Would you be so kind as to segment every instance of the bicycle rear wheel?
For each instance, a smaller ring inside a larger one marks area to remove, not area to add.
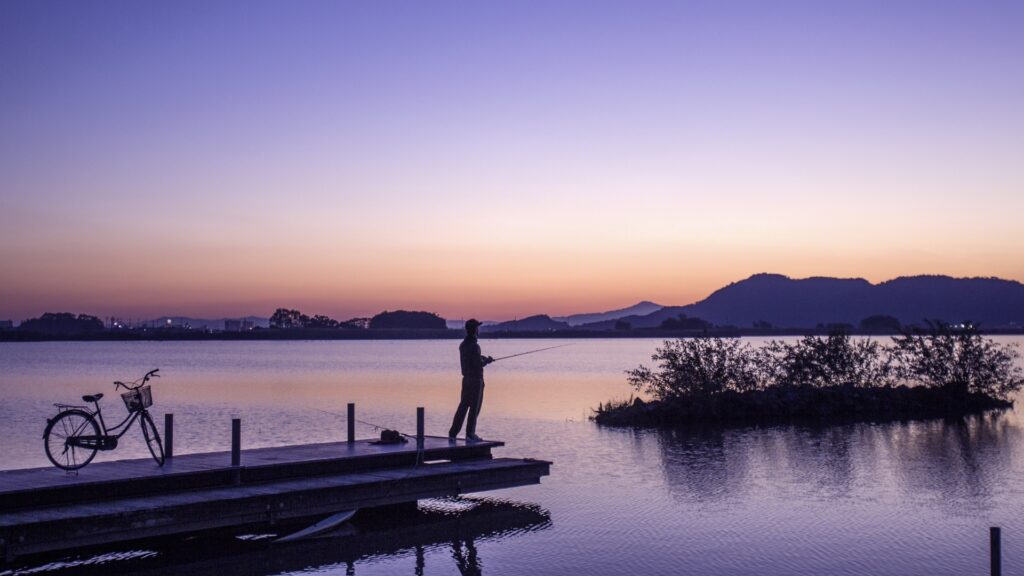
[[[93,416],[83,410],[67,410],[59,414],[48,423],[43,436],[46,455],[51,462],[59,468],[66,470],[76,470],[85,466],[96,456],[97,447],[68,442],[76,438],[91,437],[95,439],[99,437],[99,427]]]
[[[164,464],[165,458],[163,445],[157,429],[150,415],[147,411],[143,411],[140,417],[140,425],[149,450],[155,461],[161,466]]]

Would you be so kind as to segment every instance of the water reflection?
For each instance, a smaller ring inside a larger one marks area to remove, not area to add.
[[[788,473],[795,483],[804,488],[800,491],[809,496],[829,500],[849,495],[852,490],[855,472],[854,451],[859,444],[857,426],[842,425],[828,427],[790,428],[775,437],[775,447],[763,447],[762,457],[771,474],[784,477]]]
[[[718,428],[699,428],[660,431],[657,437],[668,487],[672,494],[685,500],[714,501],[735,497],[747,488],[748,452],[736,438],[737,432]]]
[[[511,538],[549,528],[552,524],[549,512],[537,506],[486,498],[457,497],[448,499],[423,501],[416,510],[359,514],[348,525],[326,536],[285,544],[273,544],[270,534],[247,535],[243,537],[193,538],[173,542],[163,541],[149,550],[95,552],[73,557],[41,559],[0,572],[3,576],[34,573],[85,574],[144,574],[148,575],[213,574],[220,576],[269,574],[358,574],[360,567],[386,558],[398,566],[392,573],[428,574],[431,563],[446,571],[453,567],[461,574],[482,575],[482,564],[479,546],[480,542],[503,542]],[[287,534],[290,527],[279,530]]]
[[[664,479],[671,495],[680,501],[707,503],[737,501],[755,490],[810,501],[834,501],[860,495],[859,490],[870,485],[874,491],[894,490],[904,498],[932,500],[955,512],[967,507],[986,508],[995,490],[1010,483],[1015,447],[1021,445],[1021,431],[1007,412],[999,411],[957,419],[885,423],[864,423],[822,427],[789,426],[737,429],[692,428],[658,432],[656,436]]]
[[[988,526],[1004,527],[1006,566],[1024,566],[1024,523],[1024,447],[1021,418],[1013,411],[962,420],[808,427],[794,426],[664,432],[604,428],[584,421],[590,407],[631,393],[621,372],[647,359],[660,340],[580,341],[556,354],[528,356],[529,362],[496,365],[481,432],[507,442],[500,455],[554,460],[553,474],[539,485],[504,491],[504,497],[541,502],[547,510],[497,512],[496,528],[464,526],[477,522],[459,502],[429,503],[440,524],[371,526],[360,518],[358,531],[279,548],[264,541],[191,540],[151,549],[106,548],[117,551],[62,559],[77,567],[66,572],[178,574],[458,574],[460,570],[528,576],[539,574],[827,574],[835,576],[926,574],[939,576],[981,573],[986,569]],[[167,372],[156,397],[156,413],[175,412],[179,450],[195,452],[227,449],[232,417],[242,417],[246,447],[329,441],[344,438],[345,419],[312,408],[344,413],[346,402],[355,402],[361,418],[404,430],[415,429],[415,407],[426,406],[428,433],[442,433],[450,424],[457,384],[452,341],[379,342],[185,343],[46,343],[0,346],[0,425],[5,439],[0,468],[48,466],[39,441],[52,402],[102,390],[115,377],[158,366]],[[496,356],[523,351],[528,343],[511,340],[487,342],[486,352]],[[141,438],[132,438],[115,453],[117,457],[149,457]],[[369,427],[356,429],[361,438],[378,433]]]
[[[478,576],[482,574],[482,569],[481,569],[474,540],[470,538],[464,542],[457,540],[452,543],[452,555],[460,574],[467,576]]]
[[[895,468],[895,477],[902,491],[909,494],[929,494],[936,504],[941,504],[954,513],[963,512],[965,507],[984,509],[990,507],[994,492],[1011,478],[1013,447],[1020,446],[1021,430],[1012,424],[1006,412],[999,411],[951,421],[935,421],[906,424],[888,434],[879,434],[876,441],[886,446],[889,459]]]

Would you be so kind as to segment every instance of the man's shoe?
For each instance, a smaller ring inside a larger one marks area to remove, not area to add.
[[[456,442],[456,436],[452,435],[448,436],[448,440],[451,444],[452,443]]]
[[[469,434],[471,435],[467,435],[467,440],[475,442],[479,442],[482,441],[482,438],[475,434]]]

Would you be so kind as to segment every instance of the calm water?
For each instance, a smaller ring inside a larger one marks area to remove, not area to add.
[[[957,574],[986,574],[988,526],[1004,527],[1004,574],[1024,574],[1024,425],[1016,411],[966,421],[847,425],[822,429],[788,426],[685,433],[604,429],[586,420],[589,409],[605,400],[630,396],[622,371],[648,360],[658,340],[575,340],[571,346],[490,366],[479,434],[508,442],[496,455],[544,458],[556,463],[541,485],[486,493],[471,499],[423,502],[420,521],[434,528],[413,533],[392,526],[362,527],[363,532],[270,549],[249,543],[236,550],[194,548],[155,552],[163,563],[119,557],[154,557],[154,552],[112,547],[112,555],[67,559],[103,563],[103,571],[151,569],[156,573],[359,574],[457,574],[478,568],[485,574]],[[377,341],[373,342],[251,342],[40,343],[0,344],[0,431],[5,439],[0,469],[47,466],[40,437],[53,401],[73,402],[84,393],[103,392],[108,416],[125,413],[109,382],[133,378],[156,366],[165,377],[154,384],[155,412],[176,414],[176,453],[227,449],[231,417],[242,417],[245,447],[341,439],[345,419],[320,410],[343,412],[346,402],[356,402],[359,418],[407,431],[415,430],[415,406],[426,407],[428,433],[445,434],[458,398],[457,341]],[[563,341],[481,341],[485,353],[496,357]],[[130,434],[117,451],[97,458],[147,456],[143,441]],[[375,430],[361,425],[359,435],[370,436]]]

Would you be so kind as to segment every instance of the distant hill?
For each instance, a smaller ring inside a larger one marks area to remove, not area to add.
[[[647,314],[639,315],[631,315],[613,319],[589,323],[578,326],[579,329],[596,330],[613,330],[618,322],[628,323],[631,328],[657,328],[666,320],[672,318],[677,318],[681,314],[685,314],[685,307],[679,306],[666,306]]]
[[[391,312],[385,311],[371,318],[369,324],[369,329],[394,329],[415,330],[424,329],[443,330],[447,329],[445,320],[436,314],[420,311],[411,311],[400,310]]]
[[[71,335],[100,332],[105,328],[102,320],[97,317],[84,314],[75,314],[66,312],[52,313],[43,313],[40,317],[26,320],[20,324],[19,330],[25,332],[32,332],[50,335]]]
[[[682,314],[707,320],[718,326],[727,325],[748,328],[758,321],[776,327],[806,328],[824,324],[846,323],[856,326],[866,317],[880,315],[895,317],[903,324],[921,324],[924,319],[958,322],[969,320],[990,328],[1024,326],[1024,285],[1015,281],[992,278],[954,278],[946,276],[921,276],[896,278],[876,285],[862,279],[845,279],[822,277],[795,279],[776,274],[759,274],[719,289],[702,301],[679,308]]]
[[[450,319],[446,319],[446,325],[448,329],[456,329],[460,330],[464,328],[465,324],[465,319],[454,320]],[[481,326],[487,326],[494,325],[498,323],[497,321],[489,320],[481,320]]]
[[[575,326],[618,319],[629,316],[641,316],[649,314],[661,309],[664,306],[648,301],[643,301],[626,308],[597,313],[584,313],[561,317],[555,317],[553,320],[566,323],[571,326]]]
[[[556,321],[547,315],[536,315],[525,318],[511,321],[503,322],[488,326],[481,326],[481,332],[519,332],[548,331],[563,330],[571,328],[569,324],[565,322]]]
[[[647,314],[625,316],[618,319],[634,328],[655,328],[681,315],[706,320],[717,326],[795,328],[814,328],[820,325],[847,324],[857,327],[864,320],[894,319],[903,325],[923,324],[926,319],[956,323],[968,320],[989,328],[1024,328],[1024,283],[994,278],[956,278],[945,276],[902,277],[875,285],[866,280],[822,277],[794,279],[779,274],[757,274],[719,289],[703,300],[687,306],[668,306]],[[615,330],[616,319],[581,324],[580,329]]]

